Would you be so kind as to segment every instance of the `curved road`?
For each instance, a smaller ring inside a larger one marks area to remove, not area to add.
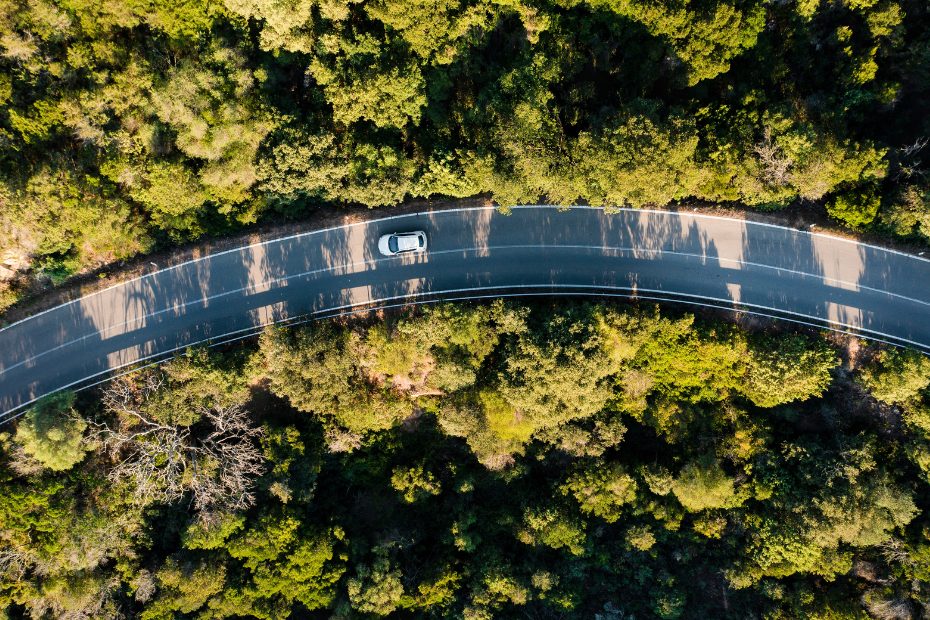
[[[39,397],[60,389],[97,383],[125,366],[162,357],[192,344],[245,336],[269,323],[418,298],[457,298],[517,293],[602,293],[681,301],[747,310],[831,327],[930,351],[930,260],[838,238],[769,225],[691,213],[629,210],[608,214],[596,208],[521,207],[504,216],[492,208],[450,210],[389,217],[285,238],[211,255],[114,286],[0,329],[0,419],[8,417]],[[388,258],[378,256],[376,244],[381,233],[425,229],[431,248],[425,255]]]

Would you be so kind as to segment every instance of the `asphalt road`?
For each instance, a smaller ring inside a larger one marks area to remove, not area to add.
[[[522,207],[505,216],[490,208],[438,211],[384,218],[300,235],[214,254],[136,279],[41,313],[0,330],[0,417],[7,417],[42,396],[63,388],[90,385],[142,360],[156,360],[195,343],[220,341],[252,334],[267,323],[330,314],[361,306],[386,305],[410,299],[458,298],[519,293],[615,294],[737,308],[849,331],[930,351],[930,260],[828,236],[746,221],[684,213],[625,210],[610,214],[595,208]],[[378,255],[376,244],[381,233],[426,230],[431,248],[423,255],[387,258]]]

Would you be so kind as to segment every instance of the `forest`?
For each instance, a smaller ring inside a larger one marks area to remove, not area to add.
[[[543,301],[522,305],[497,301],[484,304],[451,304],[269,329],[258,339],[224,350],[192,350],[163,366],[144,368],[90,391],[46,397],[0,434],[0,618],[401,618],[642,620],[647,618],[882,619],[926,618],[930,605],[930,358],[815,331],[797,332],[771,326],[740,327],[719,318],[636,305]]]
[[[322,208],[385,207],[415,198],[444,199],[484,196],[502,206],[536,202],[636,207],[683,203],[775,210],[793,207],[826,213],[849,229],[920,242],[930,238],[930,183],[924,162],[930,130],[930,7],[921,0],[0,0],[0,309],[15,302],[31,278],[52,282],[148,251],[203,237],[227,234],[255,222],[306,217]]]

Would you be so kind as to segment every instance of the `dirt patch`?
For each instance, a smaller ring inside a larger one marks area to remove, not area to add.
[[[847,341],[845,349],[846,355],[846,366],[847,370],[852,371],[857,367],[861,350],[861,341],[857,338],[851,336],[846,339]]]
[[[29,258],[25,253],[8,250],[0,254],[0,282],[8,282],[17,278],[18,274],[29,268]]]

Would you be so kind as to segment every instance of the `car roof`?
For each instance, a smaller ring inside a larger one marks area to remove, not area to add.
[[[397,241],[398,251],[403,251],[417,249],[420,244],[418,236],[414,233],[397,234]]]

